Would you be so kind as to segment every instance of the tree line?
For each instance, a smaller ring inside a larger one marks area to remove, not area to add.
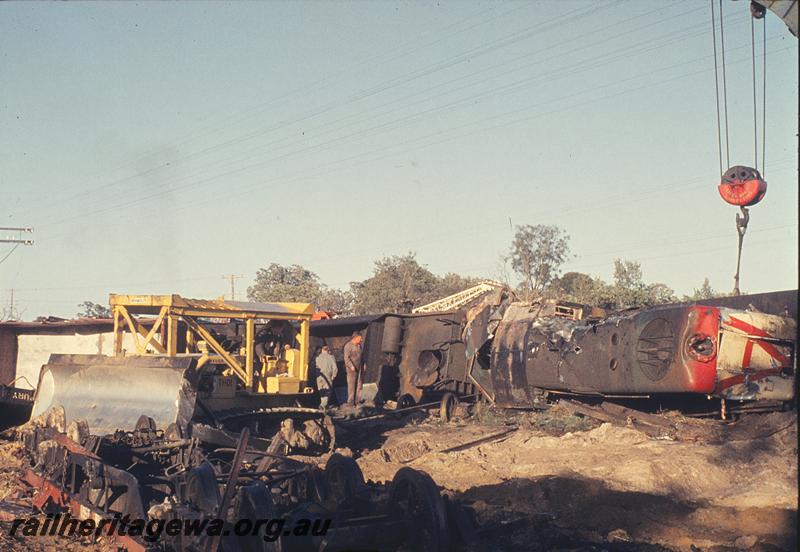
[[[500,258],[504,266],[509,266],[517,283],[510,284],[506,275],[498,277],[513,288],[522,301],[545,297],[571,301],[614,310],[643,307],[680,301],[701,300],[723,295],[712,288],[707,278],[691,295],[679,298],[670,287],[662,283],[645,283],[640,263],[628,260],[614,259],[613,281],[609,283],[580,271],[561,274],[561,268],[570,257],[569,235],[556,225],[521,225],[516,227],[514,237],[507,253]],[[348,315],[390,312],[409,312],[414,308],[473,286],[485,278],[468,277],[453,273],[436,275],[418,261],[415,254],[411,252],[404,255],[388,256],[374,262],[373,275],[362,281],[351,282],[348,290],[327,287],[314,272],[300,265],[285,266],[275,263],[259,270],[253,284],[247,290],[248,298],[257,301],[294,301],[315,303],[320,309]]]
[[[300,265],[285,266],[275,263],[258,270],[253,284],[246,290],[249,300],[269,302],[307,302],[315,304],[319,309],[347,315],[355,315],[385,312],[409,312],[415,307],[457,292],[477,284],[481,278],[464,277],[454,273],[448,273],[442,276],[436,275],[417,261],[415,253],[386,257],[375,262],[372,276],[362,281],[351,282],[348,290],[332,288],[321,282],[317,274]]]
[[[532,300],[538,297],[555,298],[615,310],[637,308],[681,301],[703,300],[724,295],[711,287],[708,278],[690,295],[679,298],[671,288],[663,283],[644,282],[640,262],[620,259],[614,259],[613,280],[609,283],[585,273],[572,271],[561,274],[561,268],[570,258],[569,235],[556,225],[518,225],[508,251],[500,257],[503,267],[510,267],[513,277],[507,274],[496,277],[513,288],[520,300]],[[356,315],[387,312],[406,313],[416,307],[469,288],[485,278],[463,276],[455,273],[435,274],[417,260],[415,252],[390,256],[375,261],[372,276],[362,281],[350,282],[349,289],[337,289],[324,284],[316,273],[301,265],[283,265],[273,262],[257,271],[254,282],[247,290],[247,299],[264,302],[306,302],[315,304],[319,309],[343,315]],[[78,306],[83,308],[78,316],[94,317],[107,315],[109,309],[87,301]]]

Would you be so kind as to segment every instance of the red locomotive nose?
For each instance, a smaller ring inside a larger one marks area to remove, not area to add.
[[[745,207],[754,205],[761,201],[766,193],[767,185],[766,181],[762,179],[760,173],[755,169],[744,166],[736,166],[729,168],[722,177],[722,181],[717,188],[723,200],[732,205]]]
[[[686,390],[702,393],[709,393],[715,388],[717,373],[717,353],[719,345],[719,327],[720,313],[718,308],[705,306],[694,306],[687,309],[687,323],[685,333],[686,337],[683,344],[684,362],[688,369],[686,384]]]

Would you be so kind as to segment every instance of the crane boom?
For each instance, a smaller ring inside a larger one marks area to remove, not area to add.
[[[798,0],[751,0],[756,4],[768,9],[782,19],[789,29],[792,34],[796,37],[798,36],[798,12],[800,9],[798,6]]]
[[[452,310],[460,307],[466,304],[484,294],[497,289],[506,287],[502,283],[490,280],[484,280],[478,284],[467,289],[413,309],[411,313],[425,313]]]

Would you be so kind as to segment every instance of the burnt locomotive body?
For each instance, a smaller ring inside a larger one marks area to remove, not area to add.
[[[491,347],[491,378],[495,401],[501,406],[524,407],[532,405],[542,390],[614,396],[637,396],[680,393],[701,394],[736,400],[766,399],[784,401],[794,398],[794,338],[796,323],[788,317],[703,305],[675,305],[648,309],[603,318],[569,319],[548,311],[548,306],[512,304],[508,309],[499,325]]]
[[[787,402],[795,397],[796,290],[714,299],[702,304],[673,304],[608,315],[603,309],[567,302],[514,303],[512,294],[500,289],[468,308],[426,314],[384,314],[313,322],[311,332],[316,345],[330,344],[336,356],[355,330],[364,334],[365,383],[377,389],[377,397],[383,400],[398,399],[403,405],[424,402],[449,391],[461,396],[479,394],[502,406],[529,408],[540,399],[543,391],[622,397],[645,397],[657,395],[705,396],[742,401]]]
[[[404,403],[419,402],[426,396],[446,391],[469,395],[476,390],[468,378],[467,367],[466,346],[461,336],[465,323],[465,310],[419,314],[384,314],[315,321],[311,324],[312,350],[317,350],[323,343],[330,347],[339,365],[339,373],[333,385],[340,388],[345,385],[342,349],[354,332],[360,332],[364,338],[363,350],[365,397],[386,400],[402,399]]]
[[[465,345],[460,336],[466,320],[464,310],[440,313],[409,316],[403,319],[403,336],[399,367],[400,388],[399,395],[412,397],[415,402],[420,402],[425,394],[438,391],[452,391],[461,394],[474,394],[474,387],[468,379]]]

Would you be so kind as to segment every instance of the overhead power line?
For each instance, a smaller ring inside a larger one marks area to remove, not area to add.
[[[612,4],[598,5],[590,9],[578,8],[560,16],[538,24],[530,29],[525,29],[510,36],[472,49],[442,61],[384,82],[376,88],[363,92],[340,103],[333,102],[330,106],[339,107],[370,96],[375,92],[382,92],[400,84],[465,61],[473,61],[477,57],[525,38],[571,23],[574,18],[586,17],[611,6]],[[323,108],[326,112],[328,107],[324,106],[307,115],[290,120],[257,132],[242,136],[188,155],[183,157],[109,183],[111,185],[148,175],[169,165],[173,165],[187,159],[209,153],[223,147],[243,141],[278,128],[284,127],[293,122],[299,122],[317,115]],[[641,26],[629,31],[608,36],[607,29],[663,10],[662,6],[648,12],[615,22],[604,28],[604,32],[598,33],[605,38],[604,42],[635,31],[641,31]],[[688,11],[684,10],[671,16],[644,26],[655,25],[678,16],[685,16],[703,8],[698,8]],[[275,141],[265,145],[261,145],[255,150],[261,152]],[[557,47],[557,43],[544,48],[548,50]],[[591,47],[592,44],[575,49],[575,51]],[[539,51],[521,57],[526,57],[539,53]],[[563,51],[559,54],[569,53]]]
[[[149,201],[161,196],[216,181],[221,177],[243,173],[261,166],[267,163],[293,156],[307,153],[311,151],[319,151],[326,146],[340,145],[344,140],[359,137],[366,132],[390,128],[409,119],[420,118],[434,111],[453,107],[471,101],[475,96],[471,97],[406,116],[353,133],[343,136],[339,136],[333,139],[262,161],[243,166],[193,182],[184,185],[167,188],[140,198],[104,207],[78,215],[71,216],[50,222],[44,226],[51,226],[90,215],[117,210],[121,207],[129,207],[138,203]],[[539,106],[592,92],[649,75],[676,67],[687,65],[690,62],[683,62],[665,67],[626,79],[617,79],[608,84],[585,89],[569,95],[563,95],[549,102],[541,102],[498,115],[489,118],[494,119],[504,117]],[[674,79],[649,83],[644,86],[631,89],[600,98],[594,97],[584,104],[602,100],[624,93],[635,91],[657,85]],[[280,179],[284,184],[295,179],[276,178],[264,181],[262,180],[252,186],[248,186],[245,190],[250,191],[257,186],[261,187],[270,182]],[[407,141],[402,143],[359,154],[343,161],[346,161],[385,149],[410,143]],[[707,71],[703,69],[691,73],[680,75],[674,78],[682,78]],[[504,85],[490,92],[494,94],[500,93],[510,85]],[[448,130],[453,130],[474,124],[477,122],[473,120],[465,125],[461,125]],[[443,130],[434,133],[422,138],[422,140],[442,134]],[[187,202],[176,208],[178,209],[186,208],[193,204]],[[332,162],[321,166],[326,168],[332,164],[337,164],[343,160]],[[306,177],[309,173],[305,173],[300,178]],[[517,119],[517,123],[525,119]],[[415,139],[410,142],[419,141],[419,139]],[[541,75],[540,79],[547,78]],[[485,92],[480,95],[489,94]]]
[[[420,145],[390,152],[385,155],[359,161],[356,166],[420,149],[427,148],[472,134],[502,127],[521,124],[535,118],[562,112],[649,88],[695,75],[705,73],[707,69],[702,69],[644,85],[627,89],[600,97],[592,95],[591,99],[579,103],[526,117],[515,117],[512,121],[479,128],[472,131],[432,142],[420,142],[442,135],[444,131],[437,131],[422,137],[380,148],[318,165],[315,172],[305,172],[293,177],[277,177],[259,181],[251,185],[247,185],[230,193],[229,197],[238,196],[255,190],[273,182],[279,182],[284,185],[317,176],[330,175],[331,167],[363,158],[369,155],[409,144],[420,143]],[[196,182],[192,182],[134,200],[91,211],[87,214],[93,215],[127,208],[135,204],[152,200],[165,194],[216,182],[222,176],[244,172],[254,167],[243,167],[228,172],[223,175],[216,175]],[[172,213],[217,201],[218,198],[196,193],[197,200],[184,202],[172,209]],[[450,131],[472,126],[492,120],[504,117],[542,105],[554,102],[550,101],[522,108],[455,127]],[[584,90],[575,94],[563,96],[557,100],[593,92],[599,89],[623,82],[623,81]],[[52,224],[58,224],[86,216],[84,215],[59,220]],[[140,218],[148,215],[131,214],[129,218]],[[59,236],[50,236],[46,239],[51,240]],[[735,63],[749,61],[743,58]]]
[[[194,157],[214,151],[269,132],[283,128],[295,123],[301,122],[363,98],[357,97],[346,99],[342,102],[331,102],[301,117],[281,122],[260,130],[187,155],[179,158],[113,181],[102,184],[80,193],[76,196],[82,196],[144,176],[166,167]],[[446,30],[475,17],[479,17],[479,21],[463,29],[459,29],[453,33],[435,32],[436,39],[427,43],[416,40],[409,41],[416,46],[387,59],[396,59],[404,56],[411,52],[439,43],[454,35],[488,23],[501,16],[506,15],[523,8],[523,4],[494,17],[482,17],[487,12],[492,11],[491,7],[457,23],[445,26],[442,30]],[[296,100],[314,90],[315,86],[326,82],[337,76],[359,69],[372,60],[386,62],[387,58],[383,55],[370,57],[366,62],[359,63],[353,66],[348,70],[340,71],[276,97],[265,103],[264,108],[273,109],[279,100],[290,99]],[[130,165],[147,158],[143,156],[118,168]],[[246,111],[240,119],[252,117],[252,111]],[[225,125],[216,127],[211,131],[218,131],[224,129]],[[600,10],[600,6],[595,6],[589,13]],[[188,142],[198,136],[193,136],[183,142]],[[385,81],[384,85],[393,81]],[[63,199],[57,204],[62,205]],[[393,84],[385,88],[392,88]],[[263,108],[256,111],[264,111]],[[607,4],[603,8],[611,5]]]

